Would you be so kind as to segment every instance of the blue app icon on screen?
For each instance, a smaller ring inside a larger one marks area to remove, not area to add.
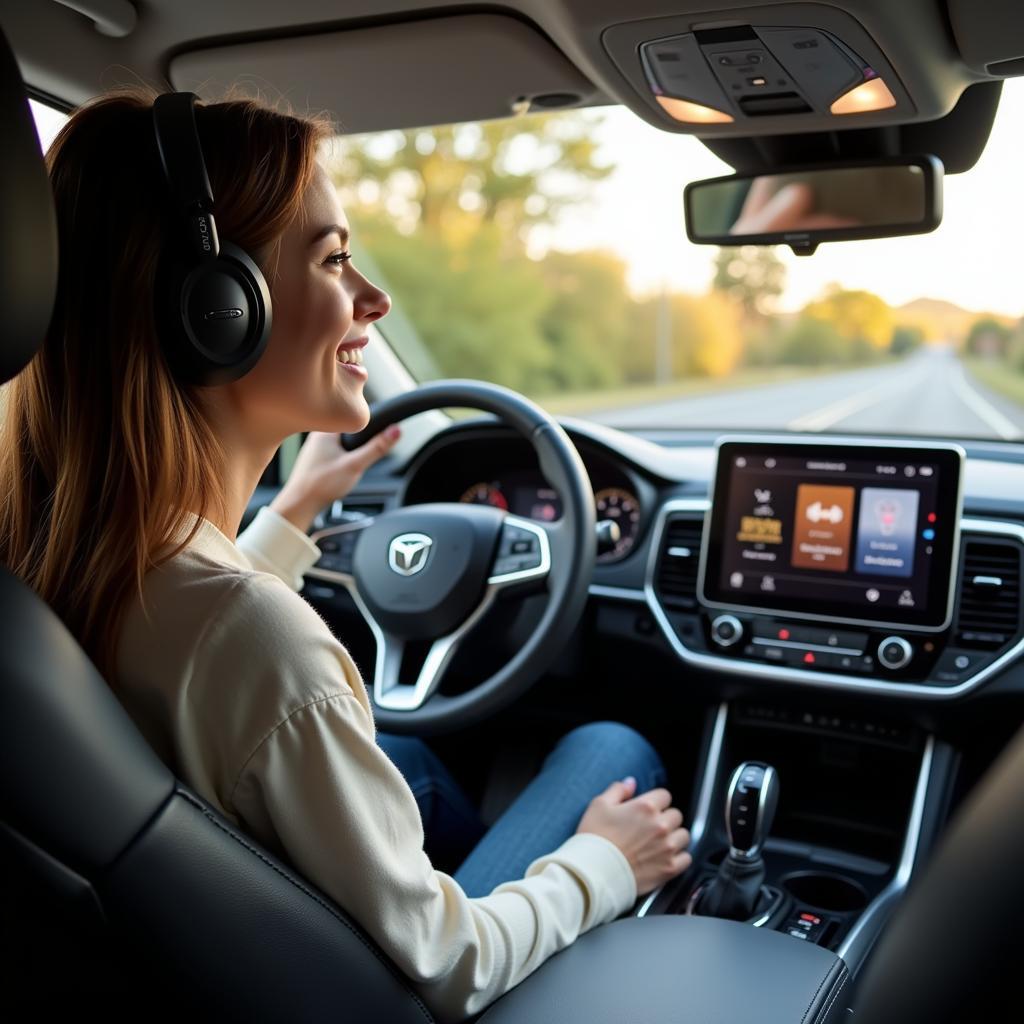
[[[862,490],[856,551],[856,571],[861,573],[911,577],[913,570],[919,498],[919,492],[915,490],[866,487]]]

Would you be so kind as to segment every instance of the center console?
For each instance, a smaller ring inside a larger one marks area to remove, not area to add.
[[[720,439],[710,500],[681,498],[665,504],[655,528],[644,594],[653,614],[677,654],[692,665],[721,672],[830,688],[933,699],[954,698],[979,684],[1020,652],[1020,585],[1024,530],[1015,524],[963,518],[964,451],[955,444],[889,444],[841,439],[815,442],[733,436]]]
[[[1022,653],[1020,592],[1024,531],[1016,524],[963,517],[964,450],[952,443],[890,444],[831,438],[817,442],[736,435],[720,439],[710,497],[680,496],[663,505],[653,531],[644,594],[654,620],[690,673],[732,677],[728,700],[710,712],[690,825],[693,866],[637,904],[634,917],[730,924],[834,955],[856,978],[916,867],[936,840],[947,817],[956,753],[914,725],[897,709],[887,716],[884,701],[850,701],[848,694],[941,700],[960,696]]]

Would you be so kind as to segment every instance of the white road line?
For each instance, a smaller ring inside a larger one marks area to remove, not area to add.
[[[822,431],[857,412],[883,401],[893,393],[906,387],[908,382],[898,377],[889,387],[876,385],[794,419],[787,424],[787,429],[797,431]]]
[[[962,365],[958,365],[957,372],[952,379],[952,386],[958,397],[980,418],[1004,440],[1018,440],[1024,437],[1024,432],[968,384]]]

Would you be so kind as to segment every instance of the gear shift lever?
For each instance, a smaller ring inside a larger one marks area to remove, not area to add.
[[[731,842],[730,856],[750,860],[760,856],[760,850],[773,822],[777,806],[779,791],[778,775],[773,767],[762,762],[749,761],[741,764],[734,773],[728,790],[726,806],[726,826]]]
[[[726,827],[730,841],[730,851],[720,866],[717,877],[707,884],[699,895],[693,909],[694,913],[740,920],[749,920],[762,900],[762,887],[765,875],[765,867],[760,851],[772,825],[778,801],[779,787],[778,776],[773,767],[763,762],[748,761],[739,765],[731,778],[726,801]]]

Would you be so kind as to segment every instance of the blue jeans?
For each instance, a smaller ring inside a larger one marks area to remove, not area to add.
[[[439,758],[419,738],[378,734],[378,743],[406,779],[416,799],[423,820],[428,854],[437,861],[457,850],[472,849],[453,875],[469,897],[485,896],[503,882],[520,879],[533,859],[553,851],[574,833],[591,799],[615,781],[631,775],[637,779],[636,794],[666,784],[665,768],[651,744],[632,728],[616,722],[597,722],[577,727],[562,737],[545,760],[540,771],[489,830],[481,822],[475,808]]]

